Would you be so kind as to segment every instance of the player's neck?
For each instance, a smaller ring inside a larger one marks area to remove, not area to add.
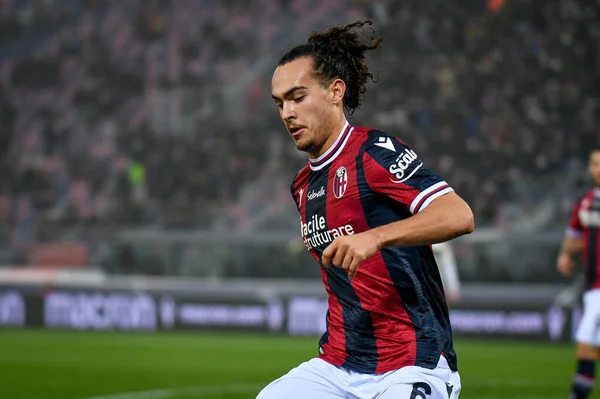
[[[328,151],[334,144],[340,135],[342,135],[347,122],[346,116],[342,116],[342,118],[334,123],[330,129],[327,139],[323,145],[317,151],[308,153],[310,160],[316,160]]]

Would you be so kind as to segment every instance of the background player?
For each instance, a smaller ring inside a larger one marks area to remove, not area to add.
[[[446,297],[452,301],[456,301],[460,299],[461,289],[459,274],[457,268],[456,259],[453,247],[449,241],[432,245],[433,250],[437,265],[439,266],[443,284],[445,289]]]
[[[576,334],[577,348],[577,368],[572,385],[570,399],[583,399],[589,396],[595,383],[596,363],[598,359],[600,344],[600,240],[599,232],[600,223],[600,146],[591,151],[589,162],[589,171],[593,178],[595,187],[584,195],[575,205],[557,263],[558,270],[565,275],[571,275],[574,267],[574,257],[582,251],[586,272],[586,282],[583,300],[583,314]]]
[[[349,125],[343,109],[351,114],[360,104],[370,74],[364,59],[365,52],[378,47],[381,40],[372,38],[365,44],[354,29],[364,26],[364,22],[313,33],[306,44],[295,47],[282,57],[272,78],[272,96],[283,120],[298,149],[308,153],[310,162],[293,178],[292,193],[301,216],[301,232],[304,243],[321,266],[321,273],[329,299],[326,331],[319,343],[319,357],[302,364],[268,386],[258,395],[258,399],[341,398],[457,398],[461,388],[448,313],[440,277],[430,245],[473,231],[473,215],[468,205],[440,178],[426,168],[413,150],[398,140],[378,130]]]

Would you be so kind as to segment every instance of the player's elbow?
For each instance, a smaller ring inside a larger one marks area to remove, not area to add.
[[[474,231],[474,215],[469,205],[460,197],[454,193],[449,193],[439,198],[432,202],[431,206],[437,214],[436,216],[443,218],[445,222],[443,223],[444,227],[443,229],[447,235],[446,240],[458,237],[459,236],[469,234]]]
[[[472,233],[475,225],[473,212],[468,204],[461,197],[454,193],[451,193],[439,199],[446,197],[440,204],[447,215],[453,215],[449,219],[450,230],[452,230],[452,236],[455,237]]]
[[[463,205],[457,214],[456,223],[455,227],[458,235],[464,235],[469,234],[473,232],[475,227],[474,215],[470,207],[464,202]]]

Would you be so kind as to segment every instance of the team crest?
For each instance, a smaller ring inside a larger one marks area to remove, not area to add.
[[[347,188],[348,182],[348,174],[346,168],[342,166],[342,167],[338,168],[335,174],[333,185],[333,192],[336,198],[341,198],[344,194]]]

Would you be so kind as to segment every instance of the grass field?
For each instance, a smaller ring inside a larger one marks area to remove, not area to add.
[[[316,339],[295,339],[283,337],[223,334],[219,335],[162,333],[148,334],[67,332],[32,330],[0,330],[0,398],[5,399],[229,399],[254,398],[261,387],[315,353]],[[523,343],[471,342],[461,341],[456,343],[463,386],[462,399],[566,399],[574,366],[572,346]]]

